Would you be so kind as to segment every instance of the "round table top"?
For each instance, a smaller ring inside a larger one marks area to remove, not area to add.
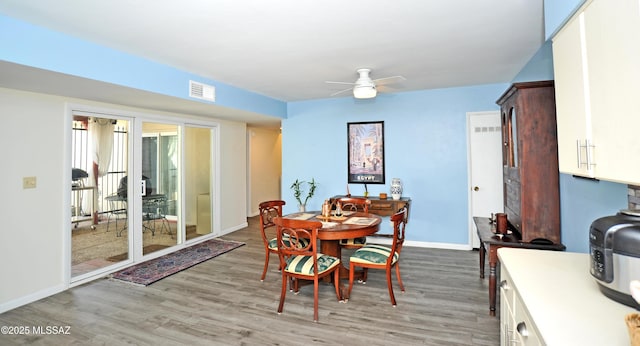
[[[291,218],[301,217],[305,214],[314,214],[306,220],[312,221],[329,222],[333,226],[319,229],[318,234],[318,239],[323,240],[337,240],[364,237],[376,233],[379,229],[382,218],[378,215],[369,213],[357,212],[350,214],[343,220],[333,218],[327,219],[322,217],[320,211],[312,211],[308,212],[300,212],[287,215],[284,217]]]

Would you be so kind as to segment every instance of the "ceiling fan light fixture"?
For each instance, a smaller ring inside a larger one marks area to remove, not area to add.
[[[366,99],[375,98],[377,94],[377,91],[374,85],[365,85],[361,86],[357,85],[353,88],[353,94],[354,98],[359,99]]]

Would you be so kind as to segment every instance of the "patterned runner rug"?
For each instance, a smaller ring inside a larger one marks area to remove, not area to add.
[[[141,263],[112,274],[112,278],[145,286],[178,272],[244,245],[245,243],[236,241],[217,239],[212,239],[166,255],[158,258]]]

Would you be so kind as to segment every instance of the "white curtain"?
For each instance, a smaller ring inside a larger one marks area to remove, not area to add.
[[[89,211],[93,214],[97,210],[101,210],[99,205],[100,199],[97,192],[97,178],[103,176],[107,173],[111,161],[114,138],[113,132],[115,127],[111,119],[97,118],[90,118],[88,122],[89,147],[90,149],[87,156],[91,156],[92,164],[87,167],[90,178],[87,185],[94,187],[93,191],[82,191],[82,210],[86,212]],[[93,167],[97,164],[99,172],[95,172]]]
[[[107,172],[111,161],[114,137],[113,130],[114,132],[114,125],[111,119],[93,118],[89,120],[89,128],[88,130],[91,137],[93,161],[94,165],[98,165],[98,177],[104,176]],[[94,172],[92,173],[94,174],[92,183],[95,183],[96,177]]]

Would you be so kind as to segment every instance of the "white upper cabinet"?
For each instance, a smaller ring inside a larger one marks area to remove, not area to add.
[[[583,6],[553,39],[554,66],[558,131],[559,168],[560,172],[631,184],[640,184],[640,144],[636,134],[640,128],[640,88],[636,85],[640,79],[640,6],[638,0],[593,0]]]
[[[572,19],[556,36],[553,40],[553,55],[556,101],[556,111],[558,134],[558,149],[559,171],[566,173],[587,176],[593,176],[592,165],[587,165],[587,152],[584,144],[591,139],[590,106],[588,102],[588,84],[586,78],[586,54],[584,40],[584,13]]]

